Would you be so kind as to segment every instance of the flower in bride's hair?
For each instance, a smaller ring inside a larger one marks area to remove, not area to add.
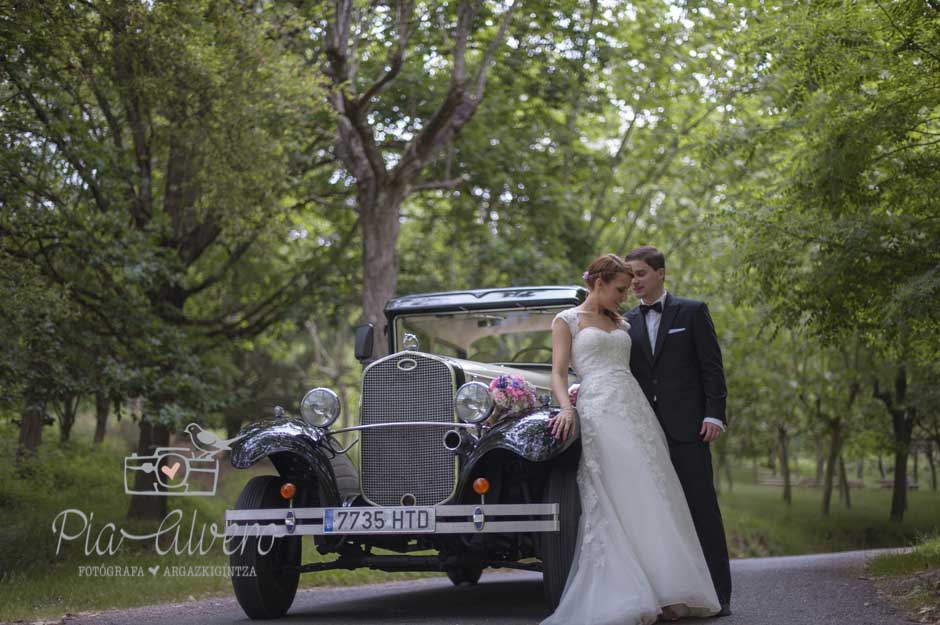
[[[582,278],[586,281],[589,277],[590,273],[586,271],[582,274]]]

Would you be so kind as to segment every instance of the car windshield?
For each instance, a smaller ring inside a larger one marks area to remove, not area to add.
[[[424,352],[488,363],[518,363],[551,364],[551,322],[564,307],[557,308],[456,312],[400,316],[395,319],[395,333],[399,348],[403,348],[402,341],[406,333],[415,334],[419,341],[419,349]]]

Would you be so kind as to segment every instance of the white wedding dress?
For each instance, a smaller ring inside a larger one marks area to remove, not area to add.
[[[578,313],[571,308],[557,315],[568,324],[572,335],[571,363],[581,382],[577,400],[582,453],[577,475],[582,510],[573,564],[557,610],[541,625],[646,625],[656,621],[664,606],[677,606],[682,616],[712,616],[720,607],[680,483],[672,465],[664,433],[640,386],[628,368],[631,342],[626,321],[611,333],[596,327],[579,328]]]

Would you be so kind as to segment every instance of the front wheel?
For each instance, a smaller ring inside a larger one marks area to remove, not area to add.
[[[247,616],[253,619],[272,619],[282,617],[291,606],[299,583],[301,556],[301,536],[280,538],[262,537],[244,537],[242,542],[231,542],[228,548],[236,550],[230,555],[230,563],[233,568],[232,583],[236,597]],[[242,491],[234,508],[241,510],[285,508],[289,505],[280,495],[280,488],[285,480],[276,476],[259,476],[251,479]]]
[[[577,537],[577,532],[581,511],[579,492],[577,484],[577,465],[558,465],[552,468],[545,486],[543,499],[544,503],[559,503],[559,512],[560,528],[558,532],[545,532],[541,534],[541,555],[543,566],[543,587],[546,599],[552,611],[558,606],[573,560]]]

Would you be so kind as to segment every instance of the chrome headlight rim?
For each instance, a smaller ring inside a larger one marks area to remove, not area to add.
[[[455,398],[455,410],[459,419],[464,422],[474,424],[482,423],[492,415],[495,405],[487,385],[477,381],[472,381],[462,385],[457,391]]]
[[[323,387],[316,387],[307,392],[301,401],[300,410],[303,420],[315,427],[326,428],[333,424],[339,417],[341,412],[341,405],[337,394],[329,388]]]

